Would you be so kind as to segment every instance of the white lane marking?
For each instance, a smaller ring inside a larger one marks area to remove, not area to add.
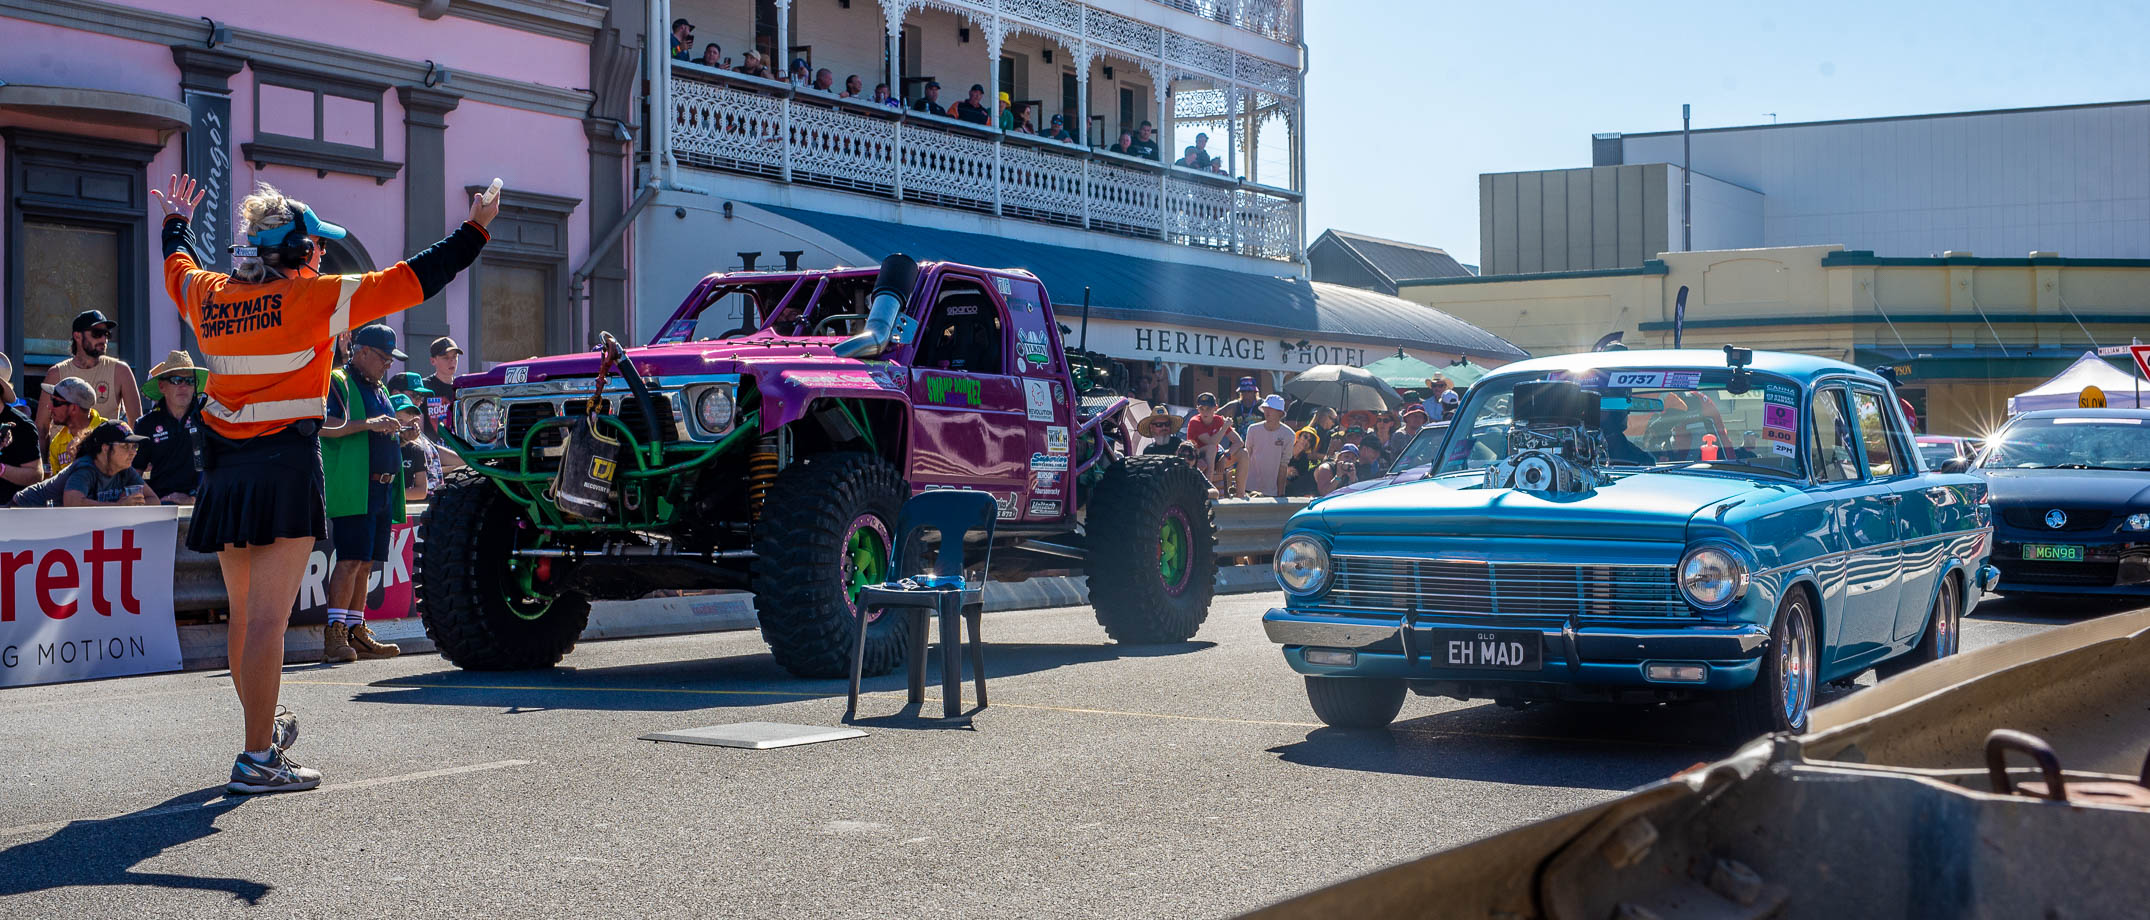
[[[202,802],[181,804],[141,811],[117,814],[94,818],[54,821],[0,828],[0,838],[55,832],[71,824],[81,822],[106,822],[151,817],[201,809],[217,809],[234,807],[251,799],[271,799],[285,797],[280,795],[241,796],[223,795]],[[360,789],[405,782],[528,765],[535,762],[524,760],[500,761],[340,783],[325,783],[312,792],[325,792]]]

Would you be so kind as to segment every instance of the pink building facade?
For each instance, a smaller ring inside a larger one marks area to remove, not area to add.
[[[228,264],[234,204],[260,181],[273,184],[352,232],[330,248],[323,269],[346,272],[385,268],[445,235],[467,212],[470,189],[504,179],[503,211],[482,261],[435,299],[394,317],[417,369],[425,369],[425,343],[451,334],[468,349],[466,369],[534,354],[576,349],[597,328],[616,328],[629,311],[625,264],[618,255],[589,261],[592,238],[618,222],[630,178],[633,47],[620,48],[604,5],[557,0],[0,0],[0,175],[4,175],[5,214],[0,223],[0,349],[16,360],[18,384],[40,380],[43,367],[67,357],[69,319],[96,308],[122,323],[114,353],[142,369],[190,342],[161,284],[157,208],[147,189],[184,170],[212,183],[196,227],[205,253]]]

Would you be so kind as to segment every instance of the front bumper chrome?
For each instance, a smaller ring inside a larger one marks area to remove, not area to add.
[[[1304,645],[1338,648],[1363,648],[1396,636],[1400,630],[1399,624],[1390,619],[1300,614],[1279,608],[1271,610],[1264,618],[1264,627],[1269,639],[1281,645]]]

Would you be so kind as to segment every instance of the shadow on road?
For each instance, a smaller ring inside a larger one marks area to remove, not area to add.
[[[1396,722],[1388,731],[1323,728],[1310,732],[1304,741],[1269,749],[1287,763],[1335,769],[1537,786],[1623,790],[1663,778],[1697,762],[1720,758],[1734,748],[1721,734],[1715,710],[1705,705],[1645,707],[1538,705],[1519,712],[1487,704]]]
[[[254,905],[274,886],[245,879],[133,871],[132,867],[173,847],[220,833],[214,820],[247,800],[225,796],[221,785],[186,793],[140,811],[104,819],[73,821],[46,838],[19,844],[0,851],[0,897],[68,887],[139,886],[221,892]]]
[[[1973,610],[1968,619],[2043,625],[2071,623],[2138,609],[2144,605],[2144,599],[2087,595],[1997,595],[1987,594]]]
[[[359,702],[490,707],[517,713],[548,710],[683,711],[725,707],[749,707],[796,700],[843,697],[848,689],[845,680],[804,680],[788,674],[767,653],[600,668],[559,667],[540,671],[488,672],[446,670],[378,681],[352,697]],[[1044,644],[986,644],[987,680],[1082,664],[1193,653],[1215,646],[1212,642],[1197,641],[1159,646]],[[863,682],[864,691],[903,691],[906,678],[900,670]],[[938,648],[929,656],[928,687],[939,685]]]

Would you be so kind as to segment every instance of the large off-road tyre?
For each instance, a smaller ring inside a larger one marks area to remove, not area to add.
[[[1207,616],[1216,574],[1214,519],[1205,478],[1177,457],[1141,456],[1115,462],[1096,485],[1088,506],[1086,575],[1095,616],[1112,640],[1126,644],[1181,643],[1193,637]]]
[[[841,678],[848,675],[856,625],[855,597],[860,587],[888,580],[898,512],[909,491],[898,470],[882,459],[863,453],[844,452],[809,456],[782,470],[769,490],[754,535],[753,593],[763,636],[779,666],[803,678]],[[870,621],[862,673],[871,676],[888,673],[901,665],[908,642],[902,614],[883,612]]]
[[[1957,582],[1953,575],[1944,576],[1937,592],[1927,625],[1917,645],[1908,653],[1879,663],[1875,668],[1877,678],[1886,679],[1921,665],[1954,655],[1959,649],[1962,606]]]
[[[1817,689],[1818,659],[1821,639],[1813,613],[1811,597],[1803,590],[1793,589],[1780,603],[1755,683],[1727,698],[1731,718],[1729,730],[1741,742],[1763,735],[1781,732],[1806,732]]]
[[[1397,717],[1406,695],[1405,681],[1398,679],[1309,676],[1304,677],[1309,702],[1317,716],[1325,725],[1345,729],[1366,729],[1385,728]]]
[[[545,536],[519,514],[518,505],[475,471],[460,470],[430,496],[428,509],[420,523],[412,576],[415,596],[426,632],[446,660],[470,671],[549,668],[573,648],[588,622],[589,599],[577,592],[546,593],[541,575],[550,569],[539,560],[514,557],[514,548],[542,546]]]

